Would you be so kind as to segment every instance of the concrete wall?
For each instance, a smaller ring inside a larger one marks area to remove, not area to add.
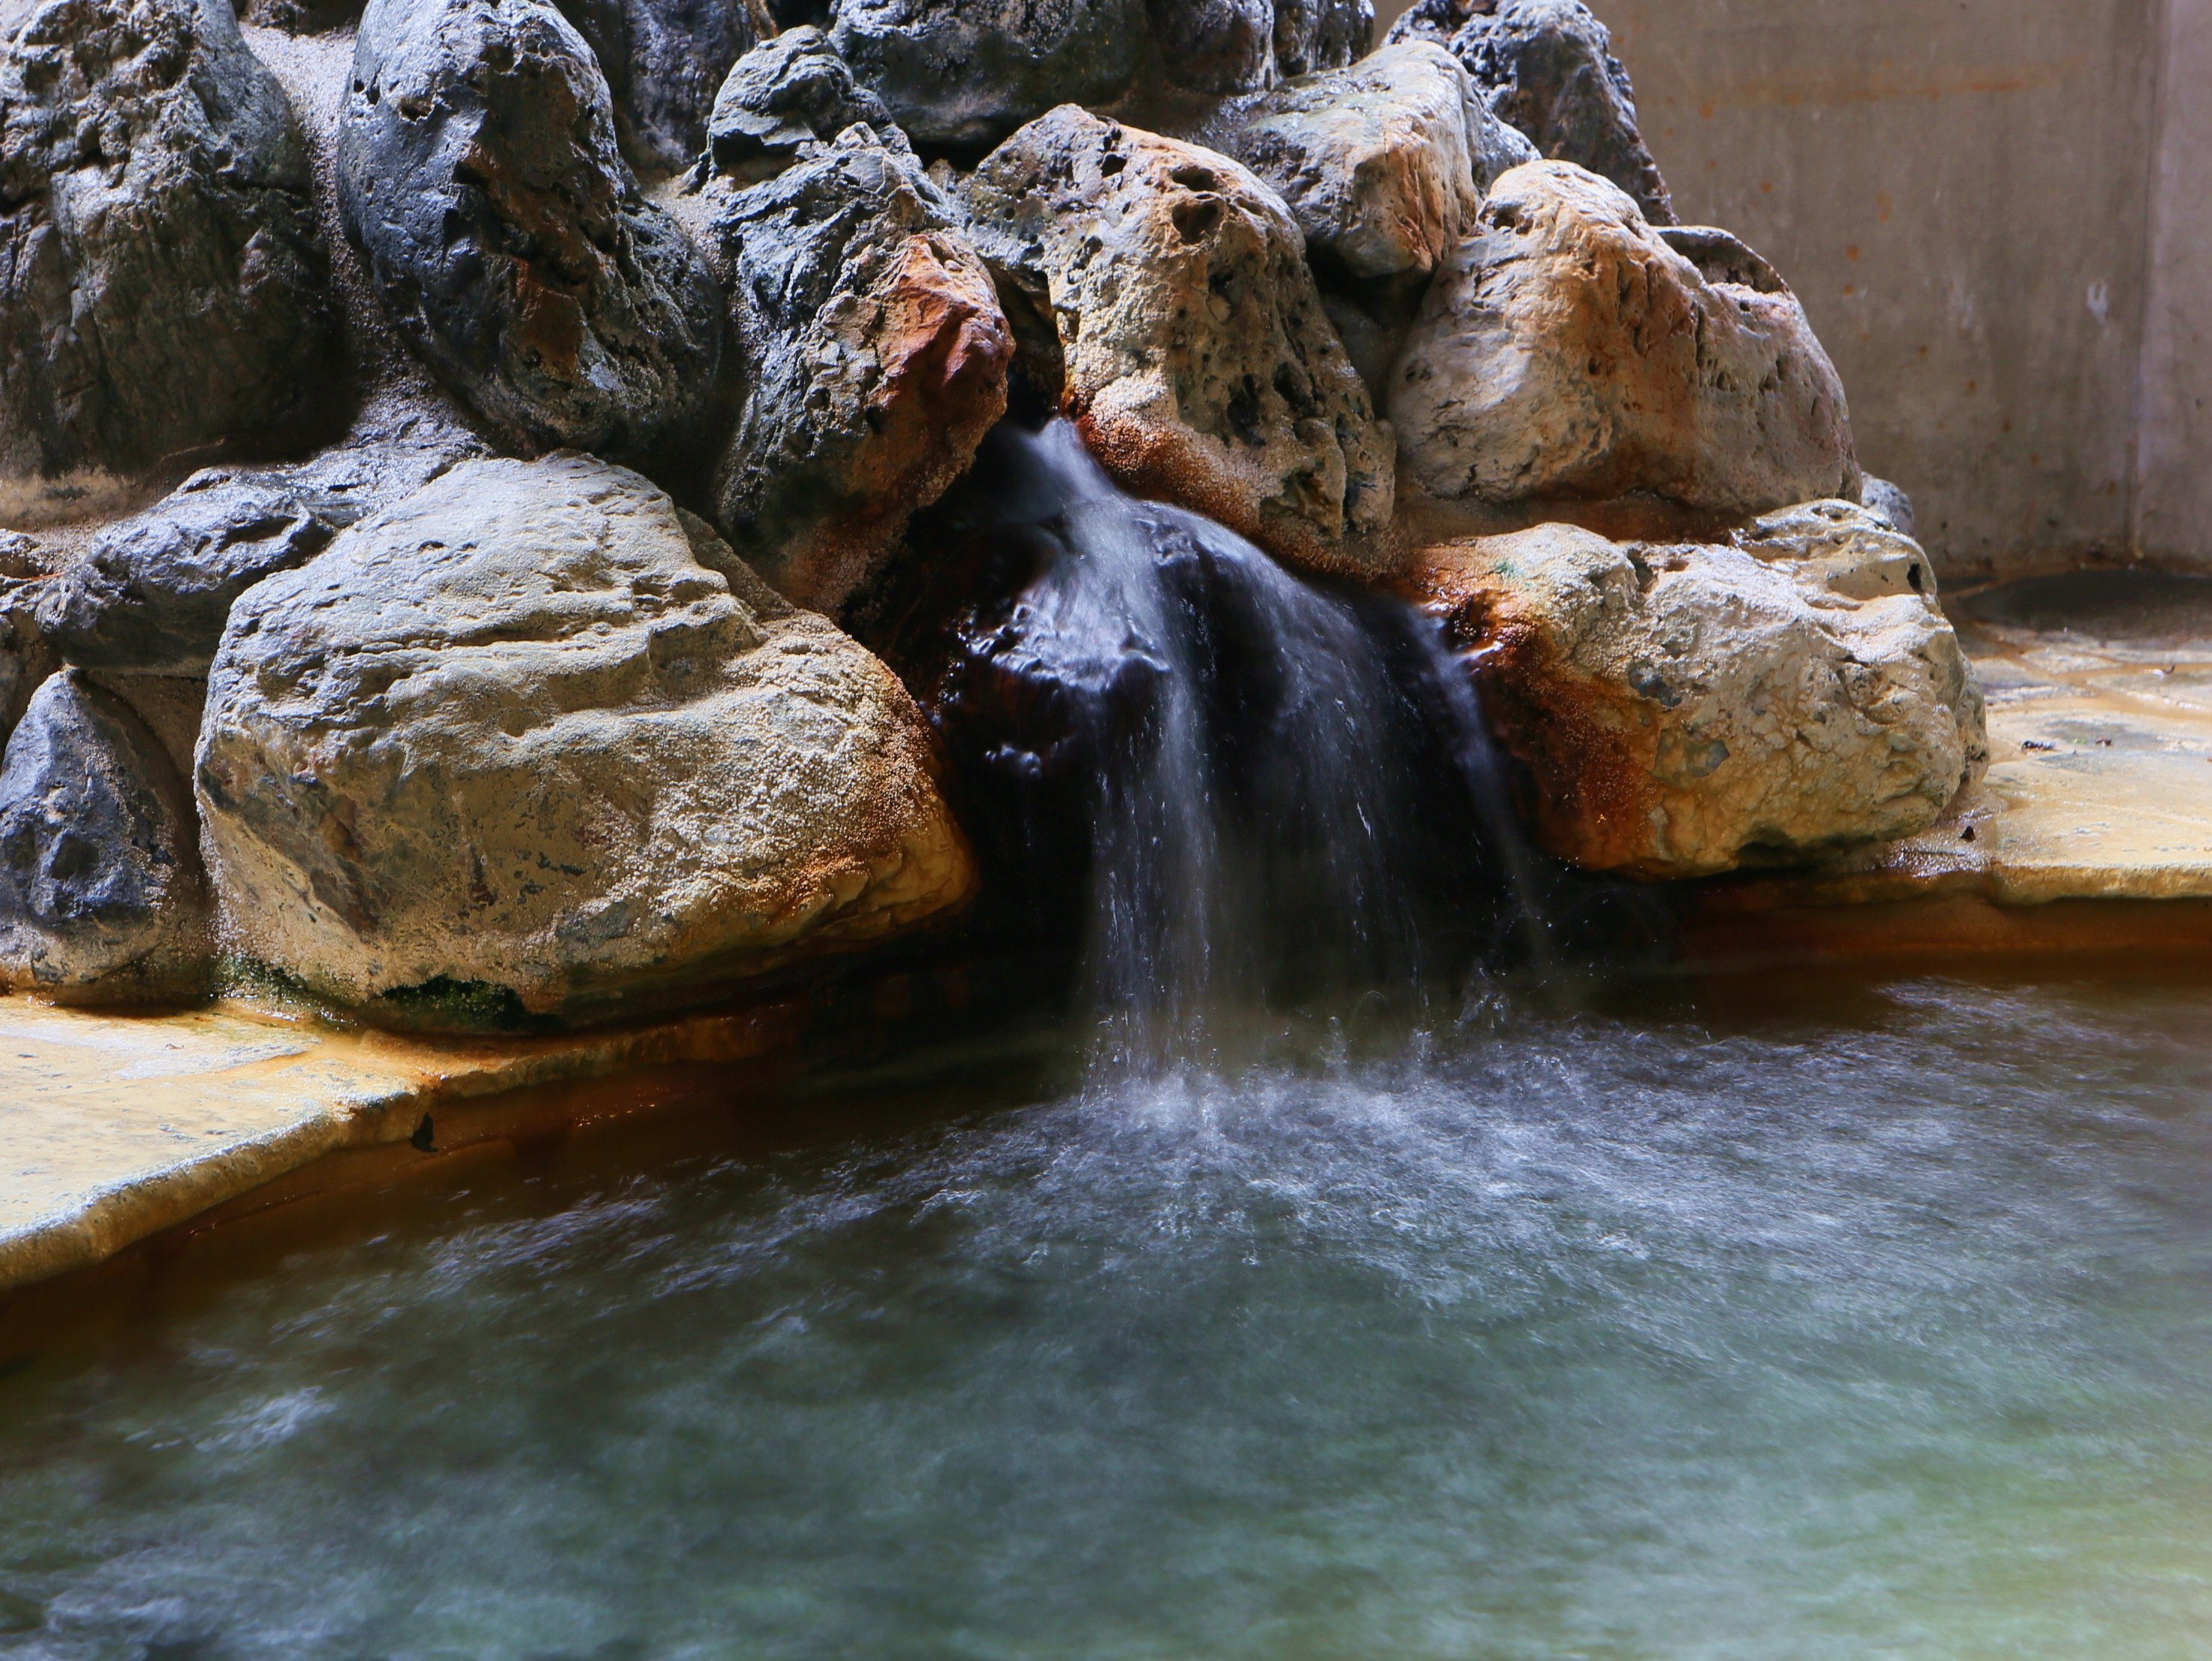
[[[1863,460],[1912,493],[1930,546],[1956,575],[2142,551],[2212,564],[2212,197],[2200,180],[2212,161],[2212,0],[1594,0],[1637,84],[1645,131],[1686,220],[1726,225],[1771,257],[1800,294],[1846,381]]]

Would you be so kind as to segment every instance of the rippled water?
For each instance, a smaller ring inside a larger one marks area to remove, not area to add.
[[[1241,1075],[1127,1085],[815,1100],[779,1129],[608,1176],[510,1177],[422,1200],[386,1233],[331,1238],[192,1301],[50,1349],[0,1379],[0,1655],[46,1657],[2154,1658],[2212,1655],[2212,1007],[2201,989],[1982,986],[1937,982],[1566,1014],[1496,1001],[1432,1034],[1310,1043]]]

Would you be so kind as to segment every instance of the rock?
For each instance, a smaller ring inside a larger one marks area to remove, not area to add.
[[[319,33],[356,22],[362,8],[361,0],[246,0],[240,12],[244,21],[296,34]]]
[[[37,511],[54,488],[64,500],[84,494],[65,477],[124,474],[219,439],[277,435],[294,439],[325,415],[337,336],[327,288],[327,253],[313,220],[308,153],[281,88],[244,45],[227,0],[52,0],[33,11],[0,54],[0,512]]]
[[[687,440],[711,394],[721,347],[721,298],[700,255],[669,215],[646,201],[617,148],[607,87],[586,43],[551,6],[532,0],[372,0],[362,23],[337,149],[338,197],[343,216],[403,335],[463,399],[519,443],[636,453]]]
[[[830,33],[836,49],[911,137],[921,144],[978,149],[995,143],[1029,120],[1063,103],[1110,104],[1128,89],[1145,54],[1147,37],[1144,0],[836,0]]]
[[[1474,75],[1494,113],[1529,137],[1544,157],[1577,164],[1614,183],[1634,198],[1653,223],[1673,223],[1672,199],[1659,169],[1640,136],[1633,88],[1623,64],[1613,55],[1610,34],[1581,0],[1423,0],[1393,26],[1391,41],[1420,37],[1445,40]]]
[[[1150,18],[1162,70],[1172,84],[1218,95],[1261,90],[1282,78],[1341,67],[1364,56],[1371,42],[1374,20],[1371,0],[1151,0]]]
[[[910,148],[880,99],[860,83],[820,29],[803,24],[757,46],[733,66],[715,99],[709,126],[708,156],[712,170],[744,183],[769,178],[857,123],[872,128],[879,143],[894,149]]]
[[[1899,533],[1909,538],[1917,538],[1917,519],[1911,498],[1905,490],[1890,481],[1869,475],[1863,478],[1860,496],[1862,503]]]
[[[834,611],[855,593],[896,543],[912,513],[936,500],[968,467],[981,439],[1006,411],[1013,338],[985,265],[960,229],[959,207],[925,176],[909,150],[884,149],[866,127],[852,127],[831,146],[771,181],[722,196],[710,214],[738,294],[748,360],[744,402],[716,480],[723,526],[776,589],[803,605]]]
[[[468,463],[343,534],[312,566],[270,577],[235,605],[213,672],[196,775],[205,837],[226,924],[246,953],[389,1023],[464,1025],[505,1013],[577,1018],[707,996],[718,983],[897,934],[962,903],[973,883],[969,852],[934,783],[930,739],[913,703],[887,668],[823,619],[783,605],[705,528],[640,476],[579,454]]]
[[[39,607],[40,630],[69,662],[92,669],[140,674],[205,676],[234,599],[270,574],[304,564],[346,527],[378,508],[398,501],[482,447],[454,435],[410,435],[416,440],[337,450],[298,466],[203,470],[152,508],[100,532],[80,561],[45,587]]]
[[[204,984],[207,968],[207,903],[189,794],[159,742],[128,708],[72,671],[46,679],[9,740],[0,770],[0,983],[68,1001],[126,1001],[186,996]]]
[[[560,9],[592,47],[609,82],[623,149],[636,167],[663,173],[678,172],[696,161],[706,142],[708,116],[726,74],[773,27],[744,0],[557,0]]]
[[[1204,513],[1279,556],[1318,569],[1370,570],[1391,560],[1381,540],[1390,522],[1395,490],[1394,444],[1329,321],[1304,256],[1304,237],[1279,198],[1240,163],[1208,149],[1143,132],[1065,106],[1031,124],[984,161],[966,184],[984,255],[1016,285],[1034,288],[1056,329],[1062,402],[1095,454],[1124,487]]]
[[[1541,162],[1514,169],[1498,181],[1469,237],[1434,279],[1392,379],[1389,408],[1410,474],[1432,496],[1504,503],[1552,498],[1604,499],[1645,491],[1693,509],[1741,517],[1807,499],[1856,496],[1860,484],[1843,386],[1796,300],[1765,263],[1723,232],[1656,230],[1617,188],[1568,163]]]
[[[1431,42],[1415,40],[1387,46],[1352,68],[1296,78],[1244,107],[1224,135],[1223,146],[1280,194],[1296,218],[1321,269],[1361,280],[1425,278],[1473,228],[1485,193],[1500,173],[1535,156],[1525,140],[1490,115],[1466,71],[1450,54]]]
[[[4,742],[34,692],[58,665],[58,658],[38,623],[37,609],[40,599],[51,587],[51,582],[38,576],[9,576],[0,580],[0,744]]]
[[[1417,558],[1409,592],[1448,622],[1474,670],[1486,715],[1503,744],[1530,770],[1537,838],[1547,851],[1587,868],[1656,879],[1698,877],[1914,835],[1928,827],[1988,761],[1982,698],[1917,547],[1850,504],[1826,502],[1761,521],[1733,546],[1623,545],[1560,524],[1432,547]]]

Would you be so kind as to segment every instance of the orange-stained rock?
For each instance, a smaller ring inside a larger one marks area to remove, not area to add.
[[[741,189],[718,180],[711,221],[736,277],[748,363],[744,406],[718,478],[722,520],[736,547],[789,599],[833,612],[860,590],[896,545],[913,512],[933,502],[967,469],[982,437],[1005,412],[1014,341],[987,267],[957,227],[957,211],[924,174],[903,141],[858,126],[770,180]]]
[[[1495,735],[1529,770],[1536,835],[1547,851],[1583,867],[1655,879],[1701,876],[1917,834],[1930,824],[1988,761],[1981,692],[1936,598],[1934,577],[1918,546],[1855,506],[1831,501],[1770,516],[1729,545],[1621,544],[1561,524],[1426,548],[1404,581],[1409,596],[1445,621],[1468,656]]]

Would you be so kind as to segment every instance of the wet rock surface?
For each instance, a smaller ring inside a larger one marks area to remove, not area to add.
[[[52,0],[31,13],[0,52],[0,512],[46,510],[46,481],[143,470],[172,453],[228,439],[296,434],[328,416],[337,334],[327,287],[327,252],[313,216],[307,150],[278,83],[246,48],[225,0]]]
[[[1039,297],[1060,347],[1060,401],[1103,465],[1126,488],[1204,512],[1277,555],[1311,567],[1358,571],[1385,565],[1395,488],[1393,444],[1325,311],[1304,255],[1304,237],[1279,197],[1229,156],[1063,107],[1027,127],[982,162],[965,187],[985,256]]]
[[[836,48],[916,143],[981,150],[1058,104],[1109,104],[1127,91],[1143,58],[1146,40],[1145,0],[838,0],[829,30]]]
[[[392,441],[336,450],[307,463],[276,468],[204,470],[155,507],[100,533],[81,559],[45,586],[38,604],[39,631],[70,663],[100,671],[177,676],[205,676],[234,599],[265,576],[306,563],[350,524],[407,496],[482,447],[451,431],[408,434]]]
[[[662,173],[678,172],[696,160],[705,142],[708,116],[724,78],[736,62],[761,42],[765,18],[744,0],[560,0],[560,9],[589,43],[610,83],[624,149],[635,166]]]
[[[882,100],[860,83],[821,30],[809,24],[793,27],[749,52],[730,71],[714,102],[708,144],[713,170],[742,184],[764,179],[857,123],[872,127],[878,141],[890,149],[908,144]]]
[[[1623,545],[1565,525],[1443,545],[1419,555],[1407,591],[1447,623],[1467,650],[1495,733],[1532,774],[1534,824],[1546,850],[1586,868],[1657,879],[1705,876],[1749,865],[1796,861],[1924,831],[1988,763],[1982,693],[1937,599],[1924,552],[1862,508],[1831,501],[1760,520],[1730,545]]]
[[[362,19],[337,148],[339,208],[399,331],[461,399],[520,445],[574,445],[623,455],[696,442],[693,425],[711,399],[721,348],[721,298],[703,260],[668,213],[646,201],[617,145],[610,94],[589,46],[551,6],[532,0],[373,0]]]
[[[1515,168],[1498,181],[1471,236],[1435,278],[1392,378],[1389,408],[1410,474],[1432,496],[1500,503],[1544,498],[1606,499],[1644,491],[1694,509],[1746,516],[1807,499],[1857,496],[1861,484],[1841,382],[1797,301],[1767,264],[1725,232],[1654,228],[1624,193],[1583,169],[1556,161]]]
[[[243,951],[388,1022],[461,1026],[524,1013],[583,1016],[702,996],[720,983],[896,934],[963,902],[973,880],[968,852],[934,785],[930,739],[908,697],[887,668],[823,619],[783,605],[705,529],[635,473],[568,453],[538,462],[471,462],[342,536],[313,566],[269,579],[238,603],[214,670],[196,780],[225,922]]]
[[[173,999],[200,989],[208,969],[207,906],[190,795],[158,739],[126,706],[76,672],[64,671],[43,684],[9,737],[0,768],[0,983],[64,1001],[122,1001]]]
[[[887,149],[868,128],[854,128],[772,181],[719,195],[709,216],[738,291],[747,393],[716,482],[722,522],[737,545],[782,593],[803,605],[834,611],[878,569],[913,512],[933,502],[966,470],[984,435],[1005,412],[1014,343],[988,271],[963,232],[960,207],[932,183],[903,144]]]
[[[1493,112],[1528,137],[1545,158],[1572,162],[1608,179],[1632,196],[1653,223],[1674,223],[1671,195],[1639,131],[1634,92],[1628,73],[1613,52],[1609,33],[1581,0],[1422,0],[1393,26],[1391,40],[1427,38],[1447,45],[1469,69]]]

